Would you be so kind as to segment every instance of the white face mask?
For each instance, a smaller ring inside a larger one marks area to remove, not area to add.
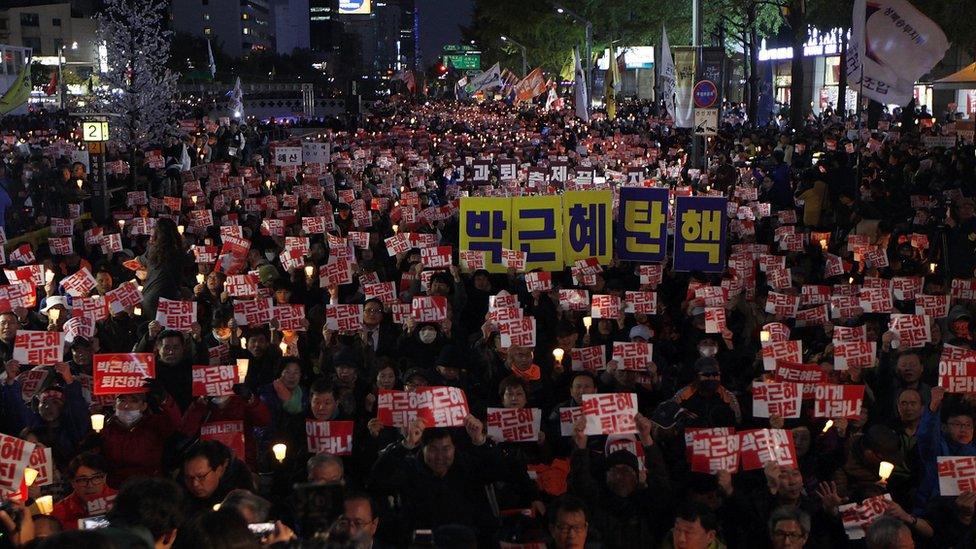
[[[716,347],[710,346],[703,346],[698,348],[701,356],[706,357],[713,357],[717,354],[718,350]]]
[[[142,414],[142,410],[116,410],[116,416],[123,424],[127,426],[131,426],[141,418]]]
[[[432,343],[436,339],[437,333],[435,329],[430,328],[426,328],[419,331],[419,338],[423,343],[428,344]]]
[[[223,406],[229,399],[231,397],[227,396],[220,396],[216,397],[213,397],[213,403],[219,407]]]

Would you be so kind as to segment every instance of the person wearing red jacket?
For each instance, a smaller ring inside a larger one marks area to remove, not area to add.
[[[245,435],[245,456],[237,456],[253,468],[257,461],[257,448],[252,429],[270,426],[271,420],[271,412],[262,400],[254,395],[246,384],[238,384],[233,387],[234,395],[215,397],[201,397],[194,400],[188,407],[182,419],[180,431],[184,436],[192,439],[198,437],[202,425],[213,422],[242,421]]]
[[[146,383],[150,394],[138,394],[120,395],[116,398],[115,412],[106,422],[101,437],[101,452],[109,462],[110,470],[108,481],[110,486],[117,487],[129,478],[136,476],[157,476],[162,474],[164,442],[177,430],[181,420],[180,409],[158,381],[152,380]],[[151,412],[148,400],[158,403],[159,413]]]
[[[68,465],[67,474],[73,489],[69,495],[55,503],[51,515],[60,522],[64,530],[74,530],[79,528],[79,519],[105,514],[110,508],[115,498],[117,492],[106,484],[108,464],[105,458],[99,454],[89,453],[84,453],[75,457]]]

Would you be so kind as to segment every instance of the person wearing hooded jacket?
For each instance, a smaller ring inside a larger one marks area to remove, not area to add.
[[[938,495],[938,456],[976,456],[976,444],[973,437],[976,414],[969,406],[961,402],[949,402],[943,410],[942,404],[947,390],[941,387],[936,387],[931,390],[931,398],[929,406],[925,408],[916,433],[918,449],[923,469],[923,478],[916,494],[914,513],[923,513],[930,499]]]

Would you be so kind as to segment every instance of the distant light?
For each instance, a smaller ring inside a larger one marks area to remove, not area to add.
[[[235,118],[239,118],[241,115],[240,111],[236,110],[234,112],[234,116]]]

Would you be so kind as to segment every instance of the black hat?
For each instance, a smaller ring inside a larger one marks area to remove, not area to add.
[[[449,344],[442,348],[435,363],[436,367],[454,368],[459,369],[461,368],[462,357],[459,349],[454,344]]]
[[[417,367],[415,367],[407,370],[403,378],[404,383],[408,383],[411,379],[415,377],[419,377],[423,378],[425,382],[429,383],[433,377],[430,372],[425,369]]]
[[[355,368],[359,368],[359,363],[353,352],[348,349],[344,348],[338,351],[333,355],[332,360],[333,367],[337,368],[341,366]]]
[[[715,358],[709,357],[700,357],[695,363],[695,369],[698,374],[716,374],[720,373],[719,363]]]
[[[639,472],[639,465],[637,456],[628,450],[621,449],[613,452],[606,457],[606,466],[608,470],[617,465],[625,465],[631,467],[635,472]]]

